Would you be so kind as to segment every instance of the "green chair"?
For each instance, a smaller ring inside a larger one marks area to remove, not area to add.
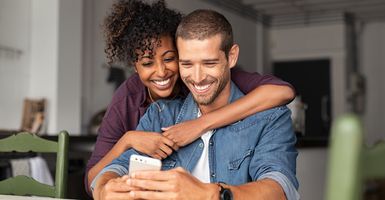
[[[372,147],[369,148],[364,145],[364,135],[361,121],[358,116],[351,114],[346,114],[336,120],[332,127],[330,152],[329,157],[329,166],[327,185],[327,200],[354,200],[363,198],[363,189],[366,180],[385,178],[385,142],[381,142]]]
[[[68,153],[69,137],[67,131],[61,131],[58,136],[58,142],[43,139],[33,134],[26,132],[22,132],[0,140],[0,152],[26,152],[49,153],[56,153],[56,167],[55,184],[54,186],[46,185],[26,176],[17,176],[0,181],[0,194],[27,195],[43,196],[48,197],[65,198],[66,194],[67,186]]]

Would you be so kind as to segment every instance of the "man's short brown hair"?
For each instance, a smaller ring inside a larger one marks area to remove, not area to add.
[[[221,46],[220,48],[225,52],[226,58],[230,50],[233,45],[233,34],[231,25],[225,17],[221,14],[215,11],[211,10],[200,9],[192,12],[186,16],[182,18],[182,19],[178,27],[175,35],[176,39],[180,38],[185,39],[194,39],[203,40],[209,38],[218,34],[220,34],[222,38]]]

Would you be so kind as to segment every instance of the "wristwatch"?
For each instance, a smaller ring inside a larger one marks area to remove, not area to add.
[[[233,200],[233,196],[231,190],[227,188],[224,188],[221,184],[221,182],[217,183],[217,184],[220,188],[219,197],[220,195],[220,200]]]

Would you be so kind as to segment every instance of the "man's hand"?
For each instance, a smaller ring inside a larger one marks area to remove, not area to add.
[[[163,159],[167,157],[172,154],[173,150],[177,150],[178,146],[171,140],[161,134],[154,132],[135,131],[131,131],[125,134],[125,136],[133,148],[138,151],[148,155],[154,158],[161,159]]]
[[[179,167],[168,171],[146,171],[136,172],[132,174],[131,179],[127,180],[128,185],[136,188],[140,188],[140,190],[132,191],[130,193],[130,199],[146,199],[171,200],[175,199],[180,200],[187,199],[185,200],[196,199],[218,199],[219,189],[218,185],[212,184],[206,184],[201,182],[183,169]]]
[[[106,182],[104,183],[98,184],[96,188],[93,195],[96,200],[109,200],[130,199],[130,197],[129,192],[137,189],[127,184],[127,180],[129,179],[127,175],[121,177],[113,178],[111,178],[116,176],[117,175],[106,174],[106,176],[102,177],[100,177],[106,181],[101,180],[101,182]]]
[[[176,143],[177,146],[182,147],[194,141],[198,138],[203,134],[206,132],[202,123],[198,117],[198,119],[181,122],[181,123],[173,125],[174,126],[166,127],[162,128],[163,131],[166,131],[162,134],[171,140]]]

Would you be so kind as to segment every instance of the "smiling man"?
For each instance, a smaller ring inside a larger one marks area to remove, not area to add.
[[[94,192],[94,198],[99,199],[109,196],[119,199],[237,199],[300,199],[297,192],[298,184],[295,174],[297,152],[294,146],[296,139],[291,126],[290,111],[285,107],[279,107],[258,113],[225,127],[207,132],[199,139],[175,152],[162,161],[162,171],[134,172],[131,177],[127,177],[130,156],[138,153],[134,150],[128,150],[103,170],[93,182]],[[137,130],[160,132],[162,128],[185,121],[197,118],[220,108],[242,97],[242,93],[230,79],[230,69],[236,65],[239,52],[239,46],[233,43],[233,35],[231,26],[224,16],[214,11],[208,10],[197,10],[186,16],[182,21],[177,30],[176,39],[179,55],[179,69],[181,78],[190,90],[189,96],[184,100],[179,99],[158,101],[161,111],[154,105],[150,106],[148,110],[141,120]]]

